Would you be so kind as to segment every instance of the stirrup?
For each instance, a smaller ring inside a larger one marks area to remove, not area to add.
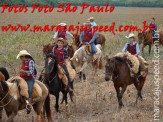
[[[26,110],[30,111],[33,110],[33,106],[32,105],[28,103],[27,105],[26,103]],[[29,110],[29,108],[30,108],[30,109]]]

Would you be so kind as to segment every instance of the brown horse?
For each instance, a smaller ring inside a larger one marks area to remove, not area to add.
[[[109,59],[107,56],[106,61],[105,69],[106,67],[105,76],[105,80],[108,81],[112,78],[113,84],[114,82],[114,87],[116,91],[119,104],[119,108],[121,108],[123,105],[122,98],[125,91],[128,85],[133,84],[134,84],[137,90],[137,95],[136,102],[137,104],[137,99],[140,97],[142,101],[142,98],[141,91],[144,85],[145,80],[147,75],[147,73],[146,72],[146,76],[142,77],[141,75],[138,79],[139,79],[139,82],[136,81],[136,78],[130,76],[130,70],[127,64],[125,59],[120,57],[114,57]],[[122,88],[121,92],[120,89],[120,88]]]
[[[17,115],[18,111],[26,108],[26,104],[24,100],[23,102],[19,96],[18,88],[20,80],[21,79],[15,79],[12,83],[7,81],[0,81],[0,107],[3,107],[5,110],[8,117],[7,122],[9,122],[13,121],[13,118]],[[42,109],[44,105],[45,105],[47,117],[49,121],[52,121],[51,115],[50,104],[49,92],[45,85],[43,83],[36,81],[42,90],[42,96],[38,99],[35,101],[33,101],[33,107],[35,111],[37,114],[36,122],[40,122],[41,116],[44,122],[45,121],[44,117],[40,115],[42,115]]]
[[[141,44],[143,40],[143,42],[142,53],[144,51],[144,47],[148,45],[149,47],[149,55],[151,51],[151,47],[154,42],[153,35],[153,33],[148,31],[146,32],[141,32],[143,33],[138,32],[138,36],[139,44]],[[159,31],[161,32],[158,32],[159,36],[159,44],[162,44],[163,46],[163,32]]]
[[[4,80],[5,81],[9,79],[9,74],[6,68],[2,67],[0,67],[0,80]]]
[[[53,48],[55,45],[56,44],[45,44],[47,45],[43,45],[43,55],[45,56],[47,54],[51,53]],[[69,43],[68,46],[68,57],[72,58],[75,51],[74,50],[72,43]]]
[[[104,51],[106,38],[105,37],[103,34],[98,33],[98,36],[97,43],[101,45],[102,47],[103,52]],[[74,43],[77,47],[78,49],[80,45],[80,40],[79,42],[80,35],[74,35],[75,39],[74,38]]]

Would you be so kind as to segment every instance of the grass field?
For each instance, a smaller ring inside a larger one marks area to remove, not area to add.
[[[144,86],[143,93],[144,100],[139,102],[136,106],[134,105],[136,97],[136,90],[133,85],[129,86],[124,96],[123,100],[125,107],[120,111],[118,111],[118,104],[115,91],[113,85],[112,81],[106,82],[104,79],[104,68],[98,72],[99,76],[94,81],[90,74],[91,68],[87,71],[88,78],[87,82],[79,82],[78,76],[75,80],[74,86],[75,88],[76,101],[75,104],[69,103],[69,110],[66,110],[66,107],[63,107],[63,111],[61,113],[57,113],[54,109],[55,98],[52,95],[51,101],[51,105],[53,112],[53,120],[60,122],[68,121],[87,122],[87,121],[94,122],[148,122],[153,121],[153,91],[154,87],[153,80],[153,65],[152,61],[154,53],[153,52],[153,46],[152,48],[152,52],[150,56],[148,54],[148,48],[146,47],[143,55],[149,63],[149,74],[147,78]],[[43,14],[43,13],[19,13],[15,14],[13,13],[0,13],[0,25],[15,24],[23,24],[21,25],[29,24],[34,25],[57,24],[61,22],[65,22],[69,25],[72,24],[76,25],[78,21],[81,23],[85,22],[92,15],[95,19],[96,23],[100,25],[103,24],[103,25],[110,24],[115,20],[116,25],[136,25],[140,27],[142,26],[142,22],[145,20],[149,23],[151,17],[155,17],[158,24],[159,30],[163,30],[163,13],[162,15],[163,8],[136,8],[116,7],[113,13],[91,13],[85,12],[83,15],[79,14],[79,10],[75,13],[55,13],[57,12]],[[6,67],[8,69],[11,76],[15,75],[15,69],[17,73],[19,62],[16,58],[16,56],[20,50],[25,49],[29,51],[32,55],[36,62],[36,66],[39,73],[44,66],[44,62],[42,52],[42,44],[52,43],[51,39],[55,32],[10,32],[0,32],[0,66]],[[124,32],[113,34],[109,32],[106,33],[102,32],[105,36],[107,41],[106,42],[105,51],[110,57],[121,51],[123,47],[126,42],[125,36],[128,35],[128,32]],[[20,122],[31,121],[35,116],[35,114],[26,115],[25,110],[19,112],[15,119],[16,122]],[[163,95],[161,91],[160,98],[160,122],[163,121]],[[163,46],[160,46],[160,72],[163,73]],[[163,81],[160,81],[160,88],[163,92]],[[3,115],[5,122],[6,118],[5,111]],[[159,75],[163,80],[163,74]],[[137,35],[137,31],[133,33]],[[105,63],[105,59],[103,62]]]

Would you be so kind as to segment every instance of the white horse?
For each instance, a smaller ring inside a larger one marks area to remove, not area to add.
[[[79,74],[79,78],[82,79],[82,76],[84,81],[86,80],[86,76],[84,72],[84,70],[87,66],[89,63],[93,63],[92,64],[94,71],[94,76],[97,76],[97,71],[98,67],[100,70],[102,67],[102,56],[101,45],[99,44],[95,46],[96,48],[96,61],[92,62],[92,55],[88,50],[90,47],[90,45],[85,45],[81,46],[78,50],[75,51],[74,56],[70,59],[76,67],[80,68],[80,70],[77,70]]]

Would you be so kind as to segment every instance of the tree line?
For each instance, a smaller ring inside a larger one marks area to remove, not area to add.
[[[106,4],[107,3],[111,4],[109,5],[117,6],[134,7],[163,7],[163,0],[0,0],[0,4],[2,7],[2,3],[8,3],[9,5],[13,5],[18,4],[19,6],[24,5],[22,6],[28,5],[26,6],[31,6],[32,3],[39,3],[40,6],[47,4],[50,6],[50,5],[55,6],[57,6],[61,3],[72,3],[72,5],[76,5],[79,6],[83,3],[87,3],[91,5],[100,6],[102,6]]]

